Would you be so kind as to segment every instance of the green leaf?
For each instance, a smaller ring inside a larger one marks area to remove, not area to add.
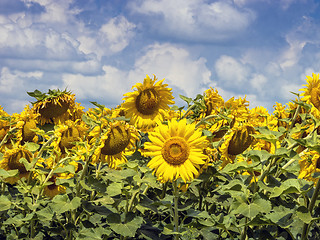
[[[181,95],[178,96],[183,100],[188,103],[189,106],[192,101],[192,98],[191,98]]]
[[[38,216],[39,220],[44,221],[51,221],[54,215],[54,213],[53,209],[49,206],[46,207],[42,209],[37,211],[36,214]]]
[[[23,145],[27,148],[26,149],[32,152],[36,152],[40,147],[40,145],[36,143],[32,142],[28,142]]]
[[[310,213],[306,207],[304,206],[300,206],[297,210],[297,215],[304,223],[309,224],[310,224],[313,219]]]
[[[110,184],[107,188],[107,194],[112,197],[113,196],[120,195],[122,193],[123,183],[120,183],[114,182]]]
[[[74,174],[75,172],[75,167],[72,165],[64,165],[66,166],[56,168],[54,171],[54,173],[70,173]]]
[[[3,169],[0,169],[0,177],[3,178],[13,177],[19,174],[19,170],[17,169],[13,170],[9,170],[7,171]]]
[[[70,210],[74,210],[78,208],[81,204],[81,198],[77,197],[75,197],[70,201],[69,197],[65,194],[61,195],[57,195],[53,198],[52,203],[52,208],[55,212],[60,213],[62,213]]]
[[[94,102],[90,101],[90,103],[91,103],[100,109],[103,110],[105,109],[105,106],[97,103],[98,102]]]
[[[143,218],[139,216],[137,217],[136,217],[129,222],[125,223],[111,223],[110,226],[111,229],[118,234],[125,237],[134,237],[138,228],[140,227],[143,221]]]
[[[7,196],[1,195],[0,198],[0,211],[4,211],[10,209],[11,205],[11,201],[9,200]]]
[[[303,190],[300,189],[305,185],[302,185],[303,182],[302,179],[288,179],[283,182],[282,182],[281,186],[277,187],[274,187],[274,188],[270,196],[270,198],[278,197],[279,196],[283,194],[294,193],[301,193]]]

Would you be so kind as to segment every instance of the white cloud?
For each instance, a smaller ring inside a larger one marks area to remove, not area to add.
[[[132,2],[130,5],[133,12],[149,16],[148,21],[154,29],[153,30],[162,34],[175,36],[177,38],[196,40],[206,41],[227,39],[235,36],[247,28],[255,18],[255,14],[251,11],[247,9],[238,7],[231,2],[233,1],[216,1],[212,3],[208,3],[203,0],[191,0],[187,1],[183,0],[177,0],[173,1],[169,0],[144,0]]]
[[[122,51],[129,43],[135,34],[134,32],[136,25],[130,22],[123,16],[119,16],[109,20],[108,22],[102,25],[98,32],[88,32],[79,36],[77,40],[80,42],[79,50],[86,54],[90,54],[92,53],[96,55],[99,60],[102,56],[109,55]]]
[[[176,47],[170,44],[155,44],[148,47],[144,56],[136,60],[134,67],[136,68],[130,72],[129,79],[137,79],[138,76],[143,76],[146,74],[152,75],[153,74],[160,78],[165,78],[169,84],[181,90],[189,97],[195,97],[201,90],[203,86],[210,83],[211,72],[206,68],[206,59],[202,57],[198,59],[192,59],[189,52],[183,48]]]
[[[264,75],[260,74],[254,73],[252,79],[250,81],[252,87],[256,90],[260,92],[264,92],[265,90],[265,82],[266,84],[268,80],[267,79]]]
[[[63,74],[62,78],[64,85],[73,91],[80,100],[89,99],[99,99],[100,103],[105,102],[116,104],[121,104],[124,93],[131,91],[131,87],[138,82],[142,82],[146,75],[153,77],[154,73],[159,80],[165,78],[165,83],[174,89],[173,93],[177,98],[177,94],[182,94],[193,98],[197,94],[202,93],[203,87],[212,81],[210,79],[211,73],[206,67],[204,58],[192,59],[188,51],[182,48],[179,48],[169,44],[155,44],[147,47],[144,51],[144,55],[136,60],[133,68],[127,71],[110,66],[103,66],[104,73],[97,76],[89,76],[81,74]]]
[[[215,66],[215,70],[217,74],[219,81],[223,82],[223,85],[230,87],[231,86],[235,87],[240,86],[248,81],[249,74],[250,72],[248,68],[243,64],[241,62],[230,56],[223,55],[216,61]]]

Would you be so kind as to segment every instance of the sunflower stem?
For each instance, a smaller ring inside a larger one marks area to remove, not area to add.
[[[181,118],[181,119],[185,118],[190,111],[194,108],[196,107],[195,103],[194,105],[192,105],[189,107]]]
[[[179,191],[177,186],[177,182],[175,179],[173,182],[174,204],[174,231],[176,232],[175,235],[174,240],[178,240],[179,238],[179,224],[178,209],[178,205]]]
[[[320,183],[319,179],[318,179],[314,192],[311,199],[310,203],[308,207],[308,209],[310,213],[311,215],[316,201],[319,194],[320,188]],[[303,240],[307,239],[308,234],[309,230],[309,224],[305,223],[304,224],[302,234],[302,235],[301,239]]]
[[[10,129],[2,140],[0,144],[0,147],[4,145],[7,141],[10,135],[13,131],[17,129],[17,127],[12,127],[14,128]]]

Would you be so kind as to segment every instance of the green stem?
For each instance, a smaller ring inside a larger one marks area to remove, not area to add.
[[[206,121],[211,119],[217,117],[217,115],[210,115],[208,116],[204,117],[206,118],[200,119],[202,120],[198,122],[195,126],[197,128],[198,127]]]
[[[309,205],[308,208],[308,209],[310,213],[311,215],[316,201],[319,194],[320,188],[320,181],[318,180],[313,194]],[[309,224],[304,223],[302,234],[302,238],[300,239],[305,240],[306,240],[308,235],[309,229]]]
[[[179,223],[178,208],[178,204],[179,192],[177,185],[177,180],[173,181],[173,185],[174,201],[174,230],[176,233],[174,239],[174,240],[178,240],[179,238],[179,233],[178,235],[179,229]]]
[[[194,108],[196,107],[195,103],[194,105],[192,105],[189,107],[181,118],[181,119],[185,118],[190,111]]]
[[[17,129],[16,127],[12,127],[14,128],[10,129],[2,140],[0,144],[0,147],[4,145],[7,141],[9,137],[9,136],[13,131]]]

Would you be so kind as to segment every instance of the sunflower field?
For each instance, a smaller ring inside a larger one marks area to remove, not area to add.
[[[181,107],[175,105],[172,89],[162,80],[147,75],[143,82],[132,86],[133,91],[125,94],[122,102],[115,108],[109,108],[96,102],[87,110],[76,102],[75,95],[69,90],[49,90],[45,94],[37,90],[27,93],[35,99],[20,113],[8,114],[0,106],[0,181],[1,185],[0,206],[0,239],[162,239],[242,239],[320,239],[320,133],[320,84],[319,73],[306,77],[306,83],[298,93],[293,93],[294,100],[286,104],[275,103],[273,114],[263,107],[250,108],[246,98],[223,99],[215,88],[211,88],[193,98],[179,96],[187,103]]]

